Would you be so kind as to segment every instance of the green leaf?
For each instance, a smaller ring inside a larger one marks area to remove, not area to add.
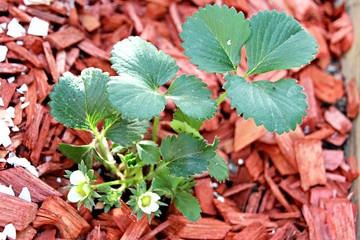
[[[199,132],[200,131],[198,131],[192,127],[187,124],[189,123],[178,121],[180,120],[172,120],[170,123],[171,128],[176,132],[179,134],[182,133],[184,133],[192,135],[195,137],[202,139],[204,139],[203,138]]]
[[[186,134],[180,134],[178,137],[174,136],[169,137],[163,140],[161,146],[160,150],[163,158],[163,161],[167,162],[166,164],[174,175],[180,177],[187,177],[196,174],[200,174],[207,169],[208,163],[209,165],[209,160],[215,156],[214,146],[208,146],[205,140],[198,139]]]
[[[250,37],[246,44],[246,48],[248,63],[248,71],[246,75],[257,74],[279,69],[288,69],[302,66],[309,63],[317,52],[317,45],[314,38],[302,28],[300,24],[293,17],[287,16],[284,12],[270,11],[264,11],[254,15],[251,20],[251,26],[252,32]]]
[[[174,186],[173,181],[178,178],[170,175],[170,170],[167,168],[165,168],[161,173],[157,174],[157,176],[153,179],[151,187],[155,190],[157,190],[163,192],[167,195],[173,197],[174,195],[173,190]]]
[[[147,164],[153,164],[157,163],[160,159],[160,152],[158,147],[156,143],[152,141],[146,140],[145,140],[138,142],[136,145],[137,150],[140,160],[146,163]]]
[[[206,84],[199,79],[194,76],[181,75],[180,77],[176,78],[167,91],[166,96],[174,101],[175,103],[181,110],[184,113],[188,116],[197,119],[208,119],[212,117],[217,110],[217,106],[215,101],[210,98],[211,90],[206,88]]]
[[[80,76],[75,76],[69,72],[64,73],[62,77],[60,77],[58,84],[54,85],[54,91],[50,95],[51,101],[49,104],[51,108],[51,113],[55,118],[58,121],[69,127],[79,129],[90,130],[96,127],[97,122],[108,117],[111,112],[111,107],[107,99],[106,86],[109,79],[108,73],[102,73],[101,69],[91,68],[87,68],[82,71]]]
[[[295,129],[297,124],[302,123],[302,116],[307,115],[305,110],[308,106],[305,100],[307,96],[301,91],[303,90],[302,86],[298,85],[294,79],[282,79],[275,82],[271,82],[263,80],[249,83],[243,78],[238,76],[228,75],[224,78],[228,81],[223,85],[227,90],[227,97],[232,98],[231,102],[231,106],[236,108],[237,112],[240,116],[242,113],[245,119],[252,118],[254,119],[257,125],[264,125],[267,130],[271,132],[275,131],[279,134]]]
[[[116,44],[111,52],[111,59],[112,67],[120,76],[111,78],[108,84],[107,92],[109,93],[109,99],[113,107],[125,116],[131,118],[150,119],[154,116],[158,116],[160,112],[164,109],[166,102],[165,97],[158,92],[158,88],[174,78],[178,69],[174,59],[162,52],[157,50],[155,46],[139,37],[129,37]]]
[[[178,210],[187,218],[191,221],[194,222],[198,220],[201,216],[201,209],[198,200],[193,196],[189,193],[185,192],[177,192],[175,196],[175,205]]]
[[[136,141],[140,140],[147,131],[149,124],[147,121],[141,121],[134,119],[130,119],[124,118],[118,115],[116,118],[106,119],[104,124],[105,134],[106,137],[124,147],[132,146]]]
[[[198,120],[190,117],[184,114],[180,109],[176,109],[173,115],[173,119],[176,120],[186,123],[191,127],[198,131],[202,125],[203,123],[203,121],[202,120]]]
[[[170,124],[171,128],[179,134],[182,133],[192,134],[192,135],[201,139],[203,138],[199,132],[199,130],[203,122],[202,120],[198,120],[187,116],[178,108],[179,109],[176,109],[173,115],[173,119]]]
[[[69,144],[60,143],[58,147],[59,150],[63,153],[65,157],[73,161],[77,164],[81,164],[80,163],[83,159],[87,168],[91,168],[92,167],[92,163],[93,147],[90,145],[82,145],[78,146]]]
[[[190,61],[198,66],[199,69],[209,72],[223,73],[235,70],[239,64],[241,56],[240,50],[244,43],[246,42],[250,35],[249,22],[245,20],[243,13],[239,12],[239,13],[233,8],[229,8],[224,4],[221,8],[217,5],[206,5],[206,8],[200,8],[198,12],[195,13],[193,17],[187,18],[186,22],[182,25],[183,31],[180,35],[181,39],[184,41],[182,45],[185,50],[184,54],[190,57]]]
[[[224,181],[229,178],[229,172],[227,164],[224,159],[219,156],[220,155],[216,155],[210,160],[209,164],[208,169],[210,175],[219,181]]]

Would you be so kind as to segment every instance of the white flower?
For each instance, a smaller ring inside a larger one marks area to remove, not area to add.
[[[90,192],[90,188],[88,183],[88,179],[86,177],[80,170],[75,170],[70,176],[70,182],[73,186],[70,190],[67,197],[69,201],[75,203],[81,200],[87,196]]]
[[[8,224],[4,227],[4,228],[3,232],[0,232],[0,240],[6,240],[7,238],[8,237],[12,239],[16,239],[16,230],[12,223]]]
[[[160,200],[160,196],[155,193],[151,192],[145,192],[139,196],[139,198],[137,202],[138,205],[143,212],[147,214],[151,214],[152,212],[156,212],[159,208],[157,201]]]

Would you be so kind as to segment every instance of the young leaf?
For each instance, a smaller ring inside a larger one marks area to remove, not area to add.
[[[69,127],[84,130],[90,130],[96,127],[97,122],[108,117],[111,113],[111,107],[107,99],[106,89],[106,85],[109,79],[108,73],[102,73],[101,69],[91,68],[87,68],[82,71],[80,76],[75,76],[69,72],[64,73],[60,79],[58,84],[54,85],[54,91],[50,95],[51,101],[49,104],[51,108],[51,113],[55,118],[58,121]]]
[[[160,112],[164,109],[166,102],[165,97],[158,92],[158,88],[166,83],[174,77],[178,69],[174,59],[162,52],[157,50],[155,46],[139,37],[129,37],[116,44],[111,52],[111,56],[112,67],[120,76],[111,78],[107,90],[109,94],[109,99],[113,107],[125,116],[132,118],[146,119],[150,119],[154,116],[158,116]]]
[[[165,168],[161,173],[157,174],[157,175],[153,180],[151,186],[154,190],[160,191],[169,196],[173,197],[174,195],[173,189],[177,187],[175,186],[178,181],[179,178],[170,175],[170,170],[167,168]]]
[[[246,48],[248,63],[248,71],[246,75],[257,74],[279,69],[288,69],[302,66],[309,63],[317,52],[317,45],[314,38],[302,28],[300,24],[292,17],[287,15],[283,12],[271,11],[263,11],[253,16],[251,20],[251,26],[252,32],[250,37],[246,44]]]
[[[252,82],[248,82],[242,77],[232,75],[228,75],[224,77],[227,81],[224,85],[228,92],[227,95],[231,99],[231,106],[236,108],[238,115],[243,114],[245,119],[252,118],[254,119],[256,124],[259,125],[263,124],[268,131],[272,132],[274,131],[280,134],[285,131],[294,130],[297,124],[300,124],[303,116],[307,115],[305,110],[308,106],[305,100],[307,96],[301,91],[303,90],[302,86],[298,85],[294,79],[282,79],[276,82],[271,82],[263,80]]]
[[[181,133],[185,133],[201,139],[203,139],[203,138],[199,132],[199,131],[190,126],[189,125],[187,122],[183,122],[178,120],[174,120],[174,118],[170,123],[171,128],[176,132],[179,134]]]
[[[91,168],[92,166],[92,161],[93,147],[90,145],[82,145],[78,146],[69,144],[60,143],[58,147],[58,148],[64,155],[66,157],[78,164],[83,160],[87,168]]]
[[[211,118],[217,110],[217,106],[214,100],[210,98],[211,90],[207,89],[205,84],[199,79],[194,76],[181,75],[180,77],[176,78],[167,91],[166,96],[174,101],[175,103],[181,110],[184,113],[188,116],[196,119],[200,119]]]
[[[176,109],[173,115],[173,119],[170,124],[171,128],[179,134],[182,133],[192,134],[192,135],[201,139],[203,138],[199,132],[199,130],[204,121],[200,120],[197,120],[193,118],[186,116],[179,108],[177,109]]]
[[[201,216],[201,209],[198,200],[193,196],[189,193],[185,192],[176,192],[175,199],[175,205],[178,210],[187,218],[191,221],[194,222],[198,220]]]
[[[110,118],[105,120],[104,128],[106,132],[105,131],[105,136],[114,142],[119,144],[124,147],[132,146],[134,142],[140,140],[147,131],[149,124],[147,121],[141,121],[134,119],[130,119],[124,118],[118,115],[116,118]]]
[[[227,164],[224,159],[222,159],[219,155],[215,155],[212,159],[210,159],[208,168],[209,174],[217,180],[220,181],[224,181],[229,178],[228,172],[229,174],[229,172]]]
[[[198,131],[202,125],[203,123],[203,121],[202,120],[198,120],[190,117],[184,114],[180,109],[176,109],[173,115],[173,119],[176,120],[186,123],[191,127]]]
[[[199,174],[206,170],[209,163],[209,160],[215,156],[216,142],[213,146],[208,146],[205,140],[202,140],[183,133],[177,137],[173,136],[167,138],[163,140],[160,149],[163,159],[163,161],[167,162],[166,164],[174,175],[180,177],[187,177],[195,174]]]
[[[146,163],[147,164],[153,164],[157,163],[160,159],[160,152],[158,147],[156,143],[152,141],[144,140],[139,142],[136,145],[137,150],[140,160]]]
[[[250,36],[249,22],[245,20],[243,13],[239,12],[239,13],[233,8],[228,8],[225,4],[221,7],[217,5],[206,5],[206,8],[200,8],[198,12],[192,17],[187,19],[183,26],[183,31],[180,35],[181,39],[184,41],[182,45],[185,49],[184,54],[191,58],[191,62],[197,65],[199,69],[204,70],[208,72],[223,73],[236,70],[241,58],[240,53],[240,49]]]

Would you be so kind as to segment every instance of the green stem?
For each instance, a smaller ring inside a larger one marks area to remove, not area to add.
[[[154,117],[153,127],[152,138],[152,139],[155,143],[157,139],[157,134],[159,123],[159,117]]]
[[[103,159],[102,163],[116,175],[118,176],[120,172],[118,168],[115,165],[115,161],[111,153],[105,138],[102,133],[101,135],[96,128],[91,129],[93,130],[95,138],[95,143],[99,150],[101,158]]]
[[[216,101],[216,104],[219,105],[223,102],[227,95],[227,91],[226,91],[222,93]]]
[[[133,179],[128,179],[124,180],[117,180],[101,183],[100,184],[90,185],[94,188],[99,188],[104,186],[108,186],[124,184],[131,184],[135,182],[135,180]]]

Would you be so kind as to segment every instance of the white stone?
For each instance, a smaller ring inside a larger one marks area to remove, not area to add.
[[[43,20],[36,17],[33,17],[30,23],[28,30],[28,34],[34,35],[37,36],[47,36],[48,34],[49,24],[48,22]]]
[[[13,18],[10,22],[7,27],[8,31],[7,30],[7,35],[15,38],[20,37],[22,37],[26,35],[26,29],[21,26],[16,18]]]
[[[10,77],[7,79],[8,83],[13,83],[15,81],[15,77],[13,76],[11,77]]]
[[[24,4],[27,5],[50,5],[52,1],[50,0],[24,0]]]
[[[6,46],[1,45],[0,48],[0,62],[6,61],[5,60],[7,55],[8,49]]]
[[[24,94],[24,92],[28,91],[28,87],[25,83],[23,84],[22,84],[20,88],[17,89],[17,93],[18,92],[22,94]]]
[[[21,109],[23,109],[30,105],[30,103],[28,100],[26,103],[25,101],[22,105],[21,103]]]
[[[31,196],[28,188],[27,187],[23,187],[21,192],[20,193],[18,197],[26,201],[31,202]]]
[[[0,97],[0,106],[4,106],[3,98]]]

